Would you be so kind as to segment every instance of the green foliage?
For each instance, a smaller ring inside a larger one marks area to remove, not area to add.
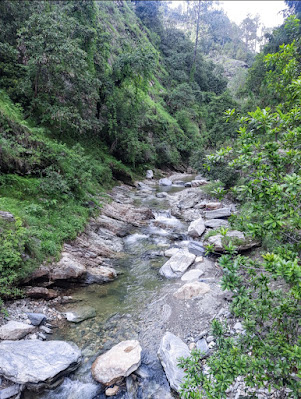
[[[229,253],[220,257],[219,264],[223,271],[222,288],[233,291],[233,301],[230,309],[233,315],[242,321],[244,330],[242,334],[231,335],[230,327],[215,320],[212,325],[212,330],[215,337],[217,350],[208,360],[205,369],[198,354],[193,353],[191,358],[181,361],[187,377],[182,385],[182,398],[226,398],[226,390],[238,377],[242,376],[251,396],[260,388],[276,388],[281,397],[288,387],[291,391],[288,397],[299,398],[301,394],[300,385],[301,356],[299,331],[300,327],[301,273],[300,261],[301,245],[300,231],[301,227],[300,211],[301,185],[300,166],[301,162],[300,139],[300,104],[301,100],[299,58],[299,44],[294,42],[279,47],[278,52],[258,58],[266,67],[266,72],[263,76],[264,92],[275,99],[276,108],[259,108],[242,116],[233,110],[227,112],[227,119],[236,118],[240,125],[238,131],[239,135],[234,145],[219,149],[216,153],[207,156],[207,166],[209,170],[213,167],[222,163],[240,175],[240,179],[232,189],[233,195],[244,204],[240,215],[233,217],[235,227],[254,237],[258,237],[264,240],[269,252],[262,254],[262,259],[254,259],[237,255],[235,247],[238,243],[228,241],[226,249]],[[212,246],[207,248],[207,253],[214,251]]]

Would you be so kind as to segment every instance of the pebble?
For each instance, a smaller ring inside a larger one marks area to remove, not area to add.
[[[207,343],[209,343],[213,341],[214,339],[214,337],[212,336],[208,336],[206,339]]]
[[[217,344],[213,341],[212,341],[208,344],[208,348],[211,349]]]

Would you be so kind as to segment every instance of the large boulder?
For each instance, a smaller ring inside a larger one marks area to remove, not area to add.
[[[186,358],[190,356],[189,348],[182,340],[170,332],[166,332],[161,341],[160,346],[158,352],[158,356],[164,369],[167,378],[172,389],[178,392],[183,381],[184,377],[184,370],[178,367],[179,358],[182,357]]]
[[[227,208],[222,208],[214,210],[204,212],[206,219],[215,219],[227,217],[231,216],[232,213],[230,208],[226,207]]]
[[[208,292],[210,291],[210,286],[207,284],[200,282],[194,281],[196,282],[190,282],[185,284],[176,291],[176,292],[172,295],[178,299],[188,300],[194,298],[200,297],[204,295]]]
[[[18,340],[22,338],[34,330],[34,327],[31,325],[16,321],[9,321],[8,323],[0,327],[0,339],[3,340]]]
[[[162,186],[170,186],[172,185],[172,181],[170,179],[166,178],[163,178],[159,180],[159,185]]]
[[[197,238],[195,237],[199,237],[204,233],[205,229],[205,226],[204,221],[202,217],[201,217],[196,220],[190,223],[188,230],[188,234],[192,237]]]
[[[101,266],[97,267],[87,267],[86,280],[84,281],[88,284],[100,284],[112,281],[117,278],[117,273],[115,269],[111,267],[105,266]]]
[[[95,380],[107,386],[109,386],[133,373],[141,364],[141,354],[142,348],[137,340],[129,340],[127,341],[123,341],[113,347],[107,352],[97,358],[92,365],[92,374]]]
[[[77,346],[63,341],[21,340],[23,341],[4,341],[0,343],[0,374],[7,379],[18,384],[24,384],[29,389],[36,390],[42,387],[49,387],[60,378],[77,368],[81,359],[81,353]]]
[[[182,276],[189,267],[194,261],[195,259],[195,255],[190,253],[186,250],[181,250],[183,251],[179,251],[172,256],[161,268],[159,272],[163,276],[167,278],[177,278]]]

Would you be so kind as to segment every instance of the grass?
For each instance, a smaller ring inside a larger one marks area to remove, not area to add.
[[[85,136],[79,144],[72,137],[59,142],[52,137],[51,132],[44,128],[35,126],[34,121],[25,121],[20,107],[13,104],[4,92],[0,91],[0,144],[4,155],[0,161],[0,210],[12,213],[17,221],[18,227],[11,223],[0,223],[0,264],[1,284],[0,297],[16,293],[15,287],[20,279],[43,262],[49,262],[58,259],[63,243],[74,238],[84,229],[89,217],[98,213],[105,196],[105,191],[114,185],[113,173],[117,173],[132,177],[131,170],[113,157],[107,154],[107,149],[97,141]]]

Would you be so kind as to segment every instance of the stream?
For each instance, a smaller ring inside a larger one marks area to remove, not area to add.
[[[171,331],[188,342],[191,335],[195,338],[208,328],[211,317],[219,311],[218,298],[221,294],[217,278],[218,273],[214,268],[214,262],[208,260],[207,269],[204,273],[204,279],[212,280],[212,294],[207,296],[205,300],[189,302],[176,300],[171,294],[182,284],[179,279],[169,280],[158,275],[159,269],[169,259],[164,256],[164,250],[174,246],[185,246],[190,239],[187,235],[188,223],[171,216],[169,199],[156,197],[156,193],[166,191],[171,196],[184,189],[184,185],[174,185],[170,187],[154,186],[152,192],[133,190],[131,194],[135,205],[152,208],[155,218],[148,225],[138,228],[130,235],[124,237],[124,257],[109,261],[119,274],[117,279],[111,283],[99,285],[78,286],[67,292],[72,296],[72,303],[60,305],[58,310],[65,312],[76,307],[92,306],[96,311],[96,317],[89,319],[77,324],[66,322],[59,328],[54,329],[50,339],[74,342],[82,350],[83,360],[79,369],[64,380],[63,384],[54,390],[41,393],[25,392],[24,399],[99,399],[106,398],[103,387],[95,382],[91,375],[91,365],[97,357],[122,340],[138,339],[143,349],[141,365],[137,371],[126,379],[115,399],[166,399],[179,397],[170,388],[157,354],[161,339],[166,331]],[[189,176],[185,181],[192,180],[193,176]]]

